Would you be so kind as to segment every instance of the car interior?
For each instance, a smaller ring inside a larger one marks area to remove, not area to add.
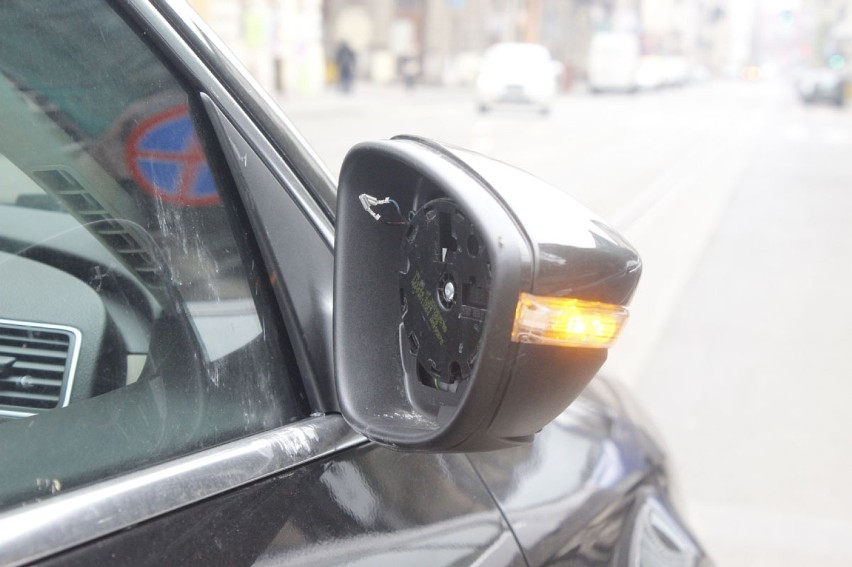
[[[0,508],[299,419],[308,413],[289,342],[272,306],[268,279],[240,208],[229,189],[228,172],[206,158],[219,147],[200,116],[198,99],[115,12],[76,6],[54,22],[42,18],[41,5],[25,4],[0,20],[0,210],[0,452],[18,455],[0,470]],[[30,42],[33,33],[45,41]],[[87,41],[94,34],[104,42]]]

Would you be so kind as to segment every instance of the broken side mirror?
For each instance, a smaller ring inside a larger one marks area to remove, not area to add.
[[[428,451],[488,450],[526,442],[573,401],[600,368],[627,315],[626,307],[638,282],[642,266],[638,254],[621,236],[567,195],[527,173],[477,154],[410,137],[357,145],[344,160],[339,186],[335,262],[334,356],[337,387],[342,413],[352,427],[374,441],[402,449]]]

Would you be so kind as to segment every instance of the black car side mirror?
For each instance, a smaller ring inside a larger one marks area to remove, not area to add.
[[[599,369],[627,314],[626,308],[640,277],[641,263],[637,252],[617,233],[567,195],[527,173],[477,154],[409,136],[359,145],[348,152],[339,182],[335,260],[334,354],[337,389],[343,415],[352,427],[374,441],[402,449],[429,451],[487,450],[526,442],[573,401]]]

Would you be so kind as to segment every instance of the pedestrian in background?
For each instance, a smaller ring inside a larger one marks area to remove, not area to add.
[[[350,93],[354,77],[356,62],[356,54],[345,40],[339,44],[335,57],[335,61],[337,65],[341,90],[345,93]]]
[[[413,55],[404,58],[401,63],[400,68],[400,73],[402,76],[404,85],[408,89],[413,89],[415,85],[416,81],[420,74],[420,67],[419,58]]]

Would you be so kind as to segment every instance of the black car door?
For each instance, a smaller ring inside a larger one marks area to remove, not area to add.
[[[0,9],[0,216],[0,282],[0,413],[4,420],[0,437],[0,563],[16,564],[39,560],[54,564],[423,564],[524,564],[522,552],[485,486],[465,455],[403,454],[365,443],[332,411],[330,332],[333,217],[318,194],[330,187],[300,139],[269,110],[239,99],[241,84],[223,62],[214,66],[173,27],[178,14],[139,1],[121,5],[101,0],[79,2],[5,2]]]
[[[525,565],[515,541],[503,522],[487,492],[464,457],[405,454],[370,446],[347,451],[188,507],[52,558],[45,565],[340,565]]]

